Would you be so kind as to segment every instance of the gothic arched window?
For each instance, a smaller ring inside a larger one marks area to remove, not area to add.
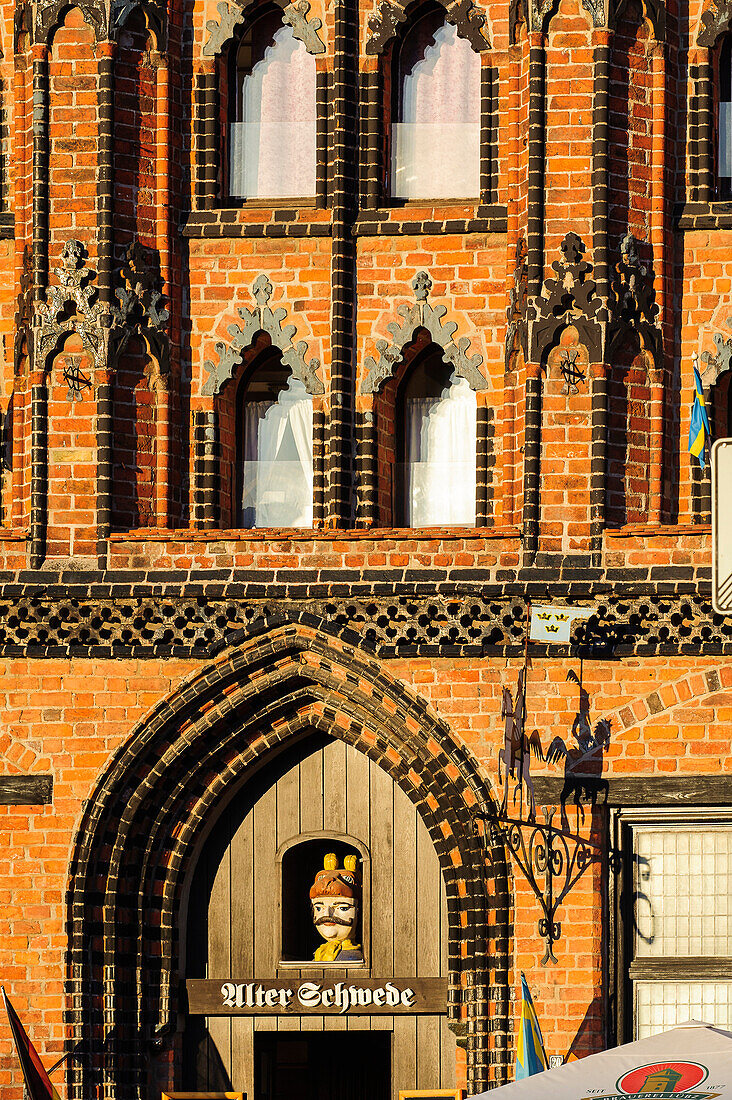
[[[413,21],[394,51],[392,73],[391,194],[397,199],[477,198],[480,191],[481,60],[468,41],[458,36],[456,28],[445,20],[444,8],[434,5]]]
[[[303,43],[295,38],[291,27],[283,23],[281,10],[273,6],[264,10],[246,29],[238,45],[232,49],[229,112],[229,194],[232,199],[272,199],[313,197],[316,192],[316,62]]]
[[[282,362],[279,350],[270,347],[258,357],[251,372],[242,378],[237,393],[236,428],[237,471],[236,488],[240,526],[246,528],[279,527],[308,528],[313,526],[313,401],[302,383],[293,377]]]
[[[728,32],[723,38],[719,47],[717,77],[718,100],[717,109],[717,174],[718,198],[725,200],[732,199],[732,32]]]
[[[475,524],[476,508],[476,452],[477,406],[476,395],[465,379],[456,375],[451,365],[445,362],[437,345],[429,344],[417,358],[400,386],[397,398],[397,469],[395,511],[397,524],[410,527],[449,526],[471,526]]]

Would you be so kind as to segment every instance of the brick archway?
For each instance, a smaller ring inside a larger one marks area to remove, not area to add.
[[[90,1052],[70,1069],[70,1096],[144,1100],[153,1077],[167,1082],[177,1018],[178,911],[183,887],[204,828],[232,788],[286,743],[315,729],[345,740],[377,761],[407,793],[426,823],[438,855],[446,883],[449,933],[449,1016],[452,1028],[467,1035],[468,1086],[473,1093],[504,1080],[508,1005],[508,871],[503,848],[494,846],[486,890],[484,857],[473,827],[473,810],[490,810],[494,799],[472,756],[422,700],[385,672],[382,664],[355,648],[302,624],[267,626],[184,683],[172,698],[162,701],[116,753],[89,802],[73,848],[69,896],[68,1017],[76,1037],[85,1039]]]

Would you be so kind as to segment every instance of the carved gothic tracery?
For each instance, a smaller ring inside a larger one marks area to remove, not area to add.
[[[233,377],[236,367],[242,362],[245,351],[251,346],[259,332],[265,332],[270,338],[272,345],[280,350],[283,364],[289,368],[293,377],[301,382],[310,395],[324,394],[324,386],[318,375],[320,364],[318,358],[306,359],[307,343],[303,340],[294,345],[292,339],[296,332],[296,325],[282,325],[288,311],[283,306],[272,310],[268,304],[274,289],[265,274],[260,274],[253,284],[252,293],[256,303],[255,309],[240,307],[237,312],[244,322],[243,328],[236,324],[229,325],[230,345],[218,341],[215,346],[219,360],[217,364],[207,360],[204,365],[209,376],[201,389],[204,395],[217,395],[225,383]]]
[[[86,22],[94,32],[96,42],[115,39],[134,10],[142,9],[146,22],[156,38],[157,49],[162,50],[167,47],[167,10],[162,0],[81,0],[78,6]],[[46,42],[54,28],[62,19],[69,6],[67,0],[36,0],[35,3],[19,4],[16,8],[14,35],[17,50],[20,37],[25,33],[31,33],[36,42]]]
[[[61,20],[68,7],[68,0],[40,0],[31,5],[33,13],[32,21],[34,38],[36,42],[44,42],[48,40],[51,31]],[[100,42],[109,37],[110,13],[104,0],[81,0],[78,6],[86,22],[94,32],[96,41]]]
[[[146,24],[155,37],[157,49],[161,51],[167,49],[167,7],[163,0],[112,0],[110,12],[110,38],[116,38],[132,14],[138,10],[142,11]]]
[[[447,21],[455,26],[458,36],[468,41],[476,52],[481,52],[491,47],[486,31],[486,14],[470,0],[438,0],[445,9]],[[368,37],[365,49],[367,54],[380,55],[396,33],[399,25],[407,19],[407,3],[403,3],[399,0],[378,0],[375,13],[367,17],[367,29]]]
[[[466,379],[473,390],[485,390],[489,385],[479,369],[484,357],[478,353],[467,355],[471,340],[462,336],[456,344],[453,339],[458,326],[455,322],[442,323],[447,310],[445,306],[432,306],[427,299],[433,283],[427,272],[420,270],[412,281],[416,304],[399,306],[397,311],[403,319],[402,323],[395,321],[386,326],[392,337],[391,345],[385,340],[376,340],[376,347],[379,354],[378,363],[371,355],[365,359],[366,376],[361,387],[361,394],[376,393],[387,379],[393,375],[396,364],[403,358],[404,350],[414,339],[419,328],[426,330],[434,343],[443,348],[443,359],[452,365],[457,375]]]
[[[616,265],[611,289],[612,293],[611,311],[613,318],[613,335],[611,347],[621,340],[629,328],[640,336],[644,348],[657,360],[661,354],[661,334],[657,322],[658,314],[651,268],[642,262],[638,250],[639,242],[629,231],[621,243],[621,259]]]
[[[666,27],[666,6],[663,0],[642,0],[643,17],[648,19],[653,32],[653,36],[657,42],[665,41]],[[628,0],[610,0],[609,24],[614,28],[619,25],[625,14]]]
[[[203,48],[204,56],[214,57],[220,54],[234,35],[237,27],[245,20],[246,12],[254,0],[219,0],[217,6],[218,20],[207,20],[206,27],[209,37]],[[306,0],[295,0],[291,3],[277,1],[283,10],[282,20],[292,28],[293,36],[304,44],[309,53],[316,55],[325,53],[325,46],[318,33],[322,26],[322,22],[317,16],[309,20],[308,14],[312,5]]]
[[[170,343],[165,328],[169,318],[169,311],[161,307],[162,295],[158,288],[158,274],[150,268],[144,249],[136,242],[128,248],[120,273],[124,285],[116,290],[117,304],[112,311],[115,334],[114,356],[117,360],[123,352],[131,336],[136,332],[144,341],[150,356],[156,361],[161,376],[167,376],[170,368]]]
[[[529,24],[531,30],[544,31],[550,16],[556,12],[557,6],[557,0],[512,0],[510,15],[511,40],[514,41],[513,32],[522,15]],[[582,5],[589,15],[594,27],[602,27],[606,25],[607,17],[607,5],[606,0],[581,0]]]
[[[75,333],[79,336],[86,352],[93,360],[96,367],[105,366],[106,348],[105,335],[102,323],[103,310],[98,300],[96,288],[89,284],[95,273],[86,267],[83,246],[78,240],[71,239],[64,245],[61,255],[61,264],[54,272],[58,281],[57,285],[49,287],[46,292],[46,302],[37,306],[33,324],[34,338],[33,364],[36,369],[45,370],[50,356],[65,334]]]
[[[569,232],[561,243],[562,259],[551,264],[558,278],[545,280],[543,295],[530,304],[529,311],[531,323],[531,360],[540,363],[544,354],[554,343],[561,329],[569,325],[576,328],[581,341],[587,348],[591,362],[602,362],[603,325],[607,320],[607,311],[601,299],[596,296],[596,283],[588,277],[593,266],[584,260],[585,244],[575,233]]]

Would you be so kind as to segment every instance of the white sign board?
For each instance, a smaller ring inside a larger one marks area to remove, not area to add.
[[[714,610],[721,614],[732,614],[732,438],[718,439],[713,445],[711,453],[712,469],[712,540],[713,544],[712,563],[712,602]]]
[[[530,636],[531,640],[553,643],[569,643],[574,619],[578,618],[587,619],[594,613],[592,608],[551,605],[535,605],[531,604]]]

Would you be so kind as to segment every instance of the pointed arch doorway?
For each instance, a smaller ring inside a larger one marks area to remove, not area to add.
[[[186,1026],[184,1085],[193,1090],[241,1090],[254,1100],[388,1100],[402,1089],[455,1088],[456,1038],[447,1023],[448,927],[445,885],[434,844],[412,801],[377,763],[344,742],[314,731],[279,756],[233,797],[203,846],[191,883],[185,969],[186,977],[277,981],[292,989],[303,982],[360,984],[364,979],[401,980],[400,985],[416,984],[414,979],[444,978],[445,1004],[442,1013],[398,1014],[255,1015],[242,1017],[190,1016]],[[336,850],[340,864],[346,851],[356,852],[363,875],[363,902],[358,938],[364,957],[362,965],[296,965],[309,960],[320,941],[310,920],[307,891],[325,852]]]
[[[505,1080],[508,1029],[509,883],[504,847],[493,841],[487,860],[483,840],[476,834],[474,812],[488,812],[496,802],[469,749],[419,696],[368,653],[310,623],[273,621],[254,623],[250,633],[191,676],[157,704],[114,754],[84,809],[71,858],[68,900],[67,1022],[77,1041],[91,1037],[87,1055],[68,1066],[69,1100],[148,1100],[181,1088],[184,1038],[191,1008],[186,979],[189,902],[202,851],[231,801],[313,733],[359,753],[393,780],[392,806],[401,804],[396,788],[415,806],[437,856],[446,887],[449,978],[439,1014],[446,1010],[451,1030],[465,1043],[467,1089],[474,1094]],[[354,853],[376,859],[367,842],[348,834]],[[392,871],[393,890],[403,890],[403,880]]]

